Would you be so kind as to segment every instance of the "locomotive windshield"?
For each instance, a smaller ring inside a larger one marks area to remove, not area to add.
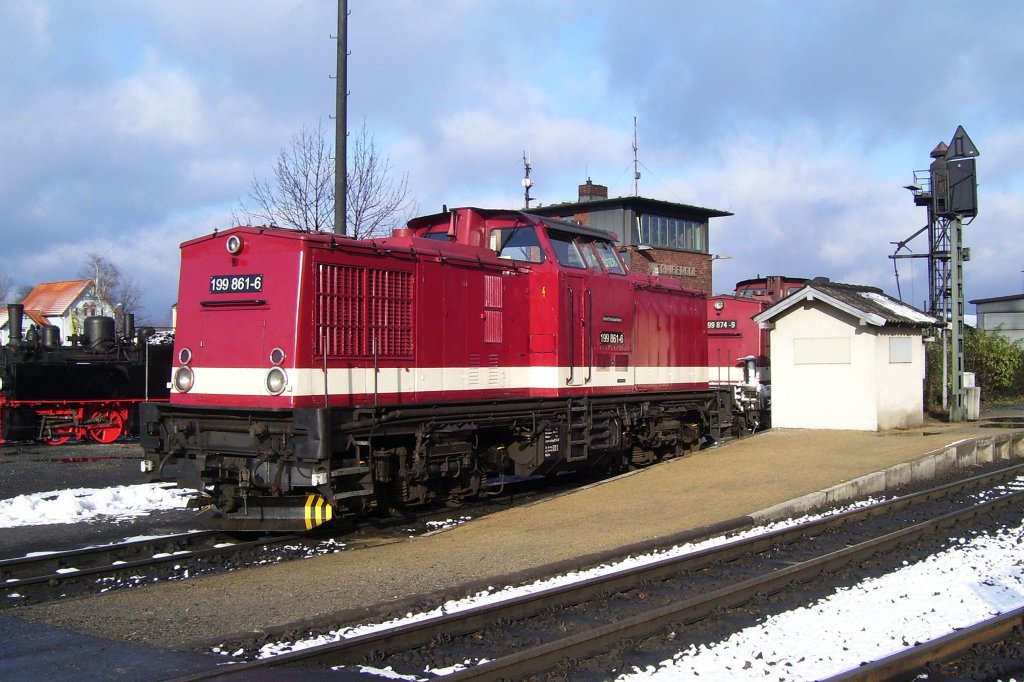
[[[549,238],[557,260],[562,265],[566,267],[582,269],[586,267],[582,256],[575,243],[575,236],[571,234],[551,230],[549,233]]]
[[[596,250],[605,268],[610,272],[617,274],[624,274],[625,270],[615,250],[611,244],[606,242],[594,242],[593,246]]]
[[[604,270],[617,274],[624,274],[625,270],[614,249],[610,242],[598,240],[588,236],[578,235],[551,230],[549,235],[557,260],[564,266],[574,268],[590,268],[597,271]]]
[[[499,258],[525,261],[533,263],[540,263],[544,261],[544,256],[539,239],[534,228],[526,226],[516,226],[512,227],[493,229],[490,234],[491,243]]]

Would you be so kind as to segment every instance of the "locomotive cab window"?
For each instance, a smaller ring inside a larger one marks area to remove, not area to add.
[[[601,267],[599,259],[593,249],[593,241],[589,240],[579,239],[577,243],[579,249],[583,256],[587,267],[596,271],[600,271]]]
[[[452,239],[448,234],[447,230],[439,230],[425,233],[418,235],[422,238],[440,241],[451,241]]]
[[[560,264],[566,267],[581,269],[585,269],[586,266],[577,246],[573,235],[555,231],[549,231],[549,238],[556,258]]]
[[[539,239],[533,227],[518,226],[512,227],[495,229],[490,232],[489,241],[491,249],[495,251],[499,258],[539,263],[543,262],[544,258]]]
[[[604,267],[608,272],[616,274],[624,274],[625,270],[620,260],[616,251],[610,243],[606,242],[595,241],[593,245]]]

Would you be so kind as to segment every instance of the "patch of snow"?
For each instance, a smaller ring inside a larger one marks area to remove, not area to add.
[[[126,520],[162,510],[184,509],[195,491],[174,488],[173,484],[157,483],[94,489],[81,488],[22,495],[0,501],[0,528],[55,524],[67,524],[100,519]]]
[[[895,300],[884,294],[873,292],[860,292],[861,296],[872,301],[881,306],[900,316],[915,322],[935,324],[939,321],[936,319],[910,306]]]

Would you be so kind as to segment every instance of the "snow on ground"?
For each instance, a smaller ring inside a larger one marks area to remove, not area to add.
[[[701,647],[691,646],[655,667],[632,671],[617,678],[621,681],[634,680],[728,679],[733,680],[813,680],[833,676],[900,651],[917,643],[932,640],[1002,613],[1024,606],[1024,524],[992,534],[969,539],[959,538],[957,546],[885,576],[842,589],[815,603],[770,617],[758,625],[737,632],[724,641]]]
[[[36,525],[79,523],[85,521],[104,519],[125,520],[149,514],[155,511],[183,509],[195,491],[174,488],[172,484],[160,483],[123,486],[95,489],[81,488],[22,495],[0,501],[0,528]]]

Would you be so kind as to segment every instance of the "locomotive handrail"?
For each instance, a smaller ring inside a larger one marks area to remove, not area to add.
[[[574,356],[575,340],[574,307],[574,290],[571,287],[567,288],[569,298],[569,312],[568,319],[570,320],[569,329],[569,360],[570,374],[566,381],[566,385],[572,385],[574,378],[574,370],[575,360]]]
[[[588,345],[589,350],[588,357],[588,368],[587,377],[584,383],[590,383],[592,379],[594,359],[593,318],[593,305],[592,292],[589,288],[585,290],[586,292],[587,309],[585,316],[585,323],[584,338]]]

